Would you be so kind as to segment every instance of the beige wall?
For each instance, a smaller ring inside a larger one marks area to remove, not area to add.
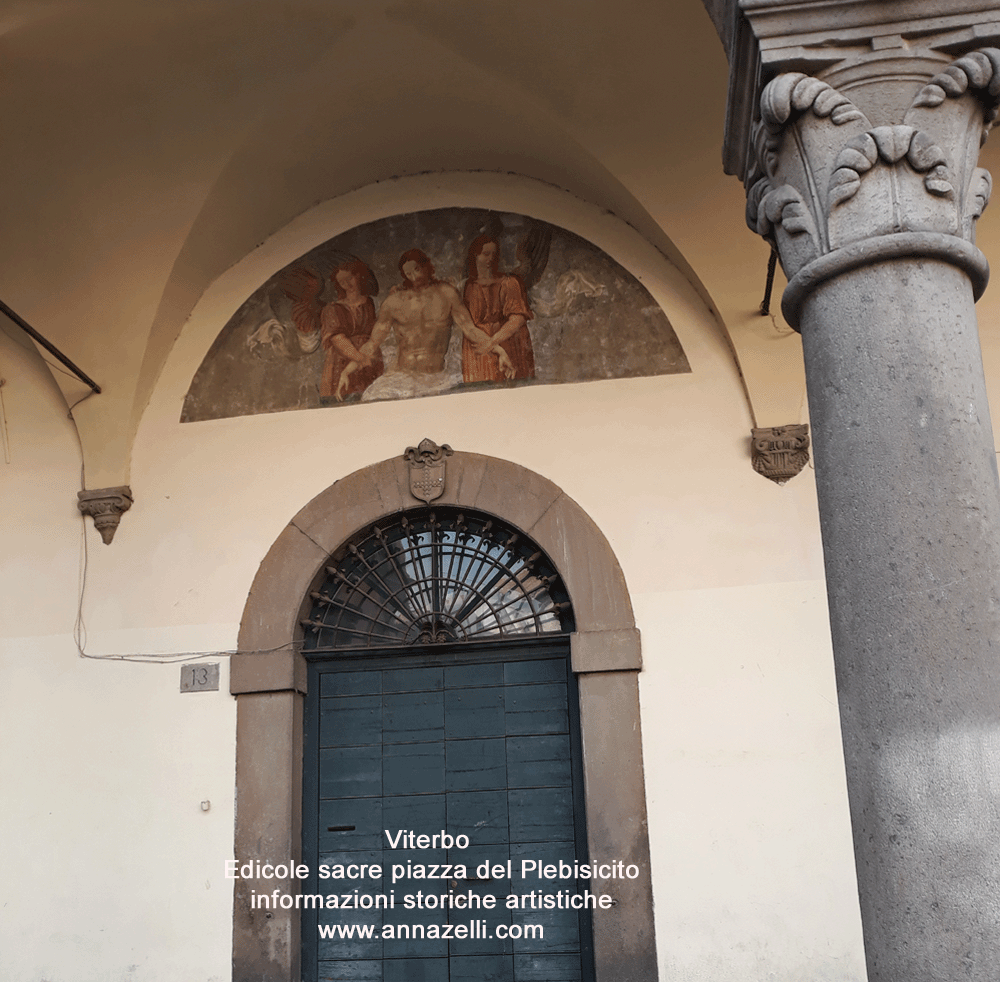
[[[753,978],[863,980],[864,974],[811,470],[781,489],[752,472],[748,458],[749,413],[734,363],[720,329],[688,282],[632,229],[550,186],[510,177],[462,175],[401,180],[327,203],[302,216],[218,279],[206,293],[172,352],[139,429],[131,473],[136,503],[107,548],[89,525],[85,617],[93,655],[230,649],[254,573],[275,537],[301,506],[340,476],[403,451],[426,435],[460,449],[512,460],[551,479],[582,506],[606,534],[625,572],[643,639],[642,711],[661,978],[726,982]],[[122,977],[153,982],[229,978],[231,891],[221,872],[231,853],[235,714],[225,672],[218,693],[179,694],[179,666],[81,660],[70,637],[76,611],[80,529],[71,507],[78,480],[79,452],[54,390],[34,356],[10,346],[31,377],[5,393],[12,444],[13,536],[3,584],[15,615],[4,622],[1,719],[14,738],[0,741],[0,785],[18,791],[4,796],[5,886],[0,962],[3,977],[28,982]],[[587,236],[641,278],[669,315],[693,367],[690,375],[479,392],[412,401],[179,424],[180,403],[200,359],[231,312],[275,268],[360,220],[444,203],[517,209]]]

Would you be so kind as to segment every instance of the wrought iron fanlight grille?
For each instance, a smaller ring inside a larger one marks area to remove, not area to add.
[[[303,622],[306,650],[361,649],[484,641],[572,631],[572,612],[567,593],[551,562],[527,537],[495,517],[453,509],[436,508],[410,511],[376,522],[343,545],[328,559],[325,578],[311,594],[313,602],[309,617]]]

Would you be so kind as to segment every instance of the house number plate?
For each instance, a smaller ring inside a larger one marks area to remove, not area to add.
[[[220,677],[219,662],[213,663],[186,664],[181,666],[180,692],[209,691],[218,690]]]

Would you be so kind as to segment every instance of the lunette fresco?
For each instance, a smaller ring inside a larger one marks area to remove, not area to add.
[[[183,403],[182,422],[330,406],[336,407],[478,389],[671,374],[691,371],[687,359],[665,314],[638,280],[600,249],[569,231],[523,215],[465,208],[448,208],[399,215],[358,226],[321,244],[274,274],[240,306],[223,328],[196,373]]]

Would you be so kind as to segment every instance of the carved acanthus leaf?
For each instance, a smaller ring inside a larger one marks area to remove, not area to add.
[[[1000,49],[985,48],[966,55],[955,61],[920,90],[911,105],[911,109],[934,108],[941,105],[948,98],[959,98],[971,89],[985,94],[987,98],[982,136],[984,140],[1000,109]]]
[[[786,127],[795,115],[811,110],[814,115],[820,118],[829,118],[838,127],[853,120],[864,119],[863,113],[845,96],[826,83],[800,72],[791,72],[777,76],[764,89],[761,95],[761,118],[764,125],[770,132],[777,133]]]
[[[773,231],[770,227],[762,228],[760,220],[760,206],[764,197],[772,191],[771,181],[766,177],[760,177],[750,188],[747,193],[747,202],[745,215],[747,226],[753,231],[761,235],[775,247]]]
[[[781,225],[790,235],[811,234],[815,239],[815,223],[798,190],[789,185],[783,185],[767,194],[760,203],[758,215],[758,231],[762,234],[769,232],[772,225]]]
[[[758,206],[756,229],[765,239],[776,244],[783,255],[783,263],[787,261],[797,266],[818,256],[820,251],[815,221],[811,212],[797,189],[787,184],[768,191],[761,199]],[[784,238],[777,233],[779,229],[786,234]]]
[[[972,206],[970,212],[970,218],[975,219],[980,217],[989,203],[992,191],[992,178],[990,172],[983,168],[975,168],[971,193]]]
[[[753,136],[758,163],[757,177],[748,194],[747,221],[750,228],[774,242],[774,227],[780,225],[792,236],[808,232],[817,252],[820,248],[817,226],[821,202],[807,203],[802,187],[794,198],[786,179],[779,176],[785,131],[807,113],[817,120],[828,122],[837,127],[853,122],[868,123],[863,113],[845,96],[825,82],[800,72],[790,72],[778,76],[765,87],[761,95],[761,117],[755,128]]]
[[[763,170],[770,178],[775,175],[784,130],[802,114],[810,112],[819,119],[827,119],[838,127],[852,121],[865,120],[863,113],[846,97],[826,83],[800,72],[780,74],[765,87],[760,98],[761,118],[756,137],[758,159]]]
[[[948,159],[943,150],[925,133],[906,125],[877,127],[850,140],[837,157],[828,192],[830,210],[852,198],[860,188],[862,176],[880,161],[894,165],[905,158],[912,168],[919,173],[929,172],[924,182],[928,192],[940,197],[951,197],[954,193],[948,169]]]

